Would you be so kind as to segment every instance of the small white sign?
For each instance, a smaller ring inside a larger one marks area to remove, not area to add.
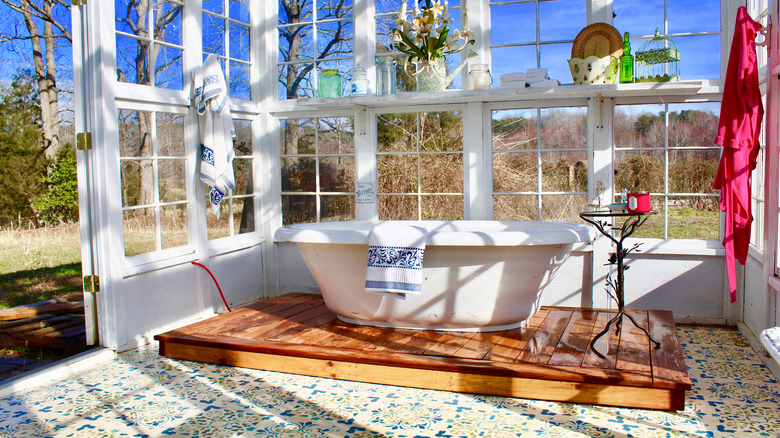
[[[373,184],[369,183],[356,183],[356,204],[371,204],[375,203],[375,195],[374,191]]]

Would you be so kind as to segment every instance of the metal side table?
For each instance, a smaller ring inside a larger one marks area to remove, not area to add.
[[[608,332],[612,324],[616,324],[617,331],[621,331],[622,319],[624,315],[637,327],[642,330],[658,348],[661,344],[651,336],[647,329],[638,324],[634,317],[625,311],[624,284],[624,272],[626,268],[624,264],[624,259],[626,255],[637,249],[642,243],[638,243],[629,248],[623,248],[623,241],[632,234],[652,215],[657,214],[657,210],[639,213],[604,211],[591,211],[589,212],[582,212],[578,215],[585,221],[595,226],[602,234],[610,239],[616,246],[616,252],[610,256],[609,264],[617,264],[617,280],[612,279],[611,273],[607,275],[607,293],[617,302],[618,312],[606,325],[604,329],[591,340],[591,348],[599,338]],[[616,223],[618,219],[623,219],[622,225],[618,227]],[[619,237],[613,236],[612,230],[619,231]],[[610,292],[611,288],[614,293]]]

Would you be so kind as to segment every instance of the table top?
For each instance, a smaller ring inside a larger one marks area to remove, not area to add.
[[[617,212],[609,210],[607,211],[594,211],[580,212],[578,216],[582,217],[619,217],[642,216],[646,216],[651,215],[658,214],[658,211],[652,210],[645,212],[631,212],[623,211]]]

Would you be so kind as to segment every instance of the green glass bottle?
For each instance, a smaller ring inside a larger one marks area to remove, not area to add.
[[[629,33],[625,31],[624,36],[624,41],[623,54],[620,58],[620,83],[634,83],[634,75],[633,71],[634,63],[634,58],[630,52]]]

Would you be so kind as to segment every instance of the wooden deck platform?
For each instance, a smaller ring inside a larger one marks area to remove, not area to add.
[[[660,348],[654,348],[643,333],[626,320],[620,335],[613,330],[599,339],[592,350],[589,345],[592,336],[599,332],[614,313],[608,310],[544,307],[530,320],[527,327],[504,331],[483,333],[407,330],[353,325],[340,321],[325,307],[320,295],[295,293],[253,304],[155,337],[160,343],[160,355],[171,358],[364,382],[442,390],[590,404],[669,410],[684,410],[685,391],[691,387],[671,311],[631,311],[632,315],[662,343]]]

